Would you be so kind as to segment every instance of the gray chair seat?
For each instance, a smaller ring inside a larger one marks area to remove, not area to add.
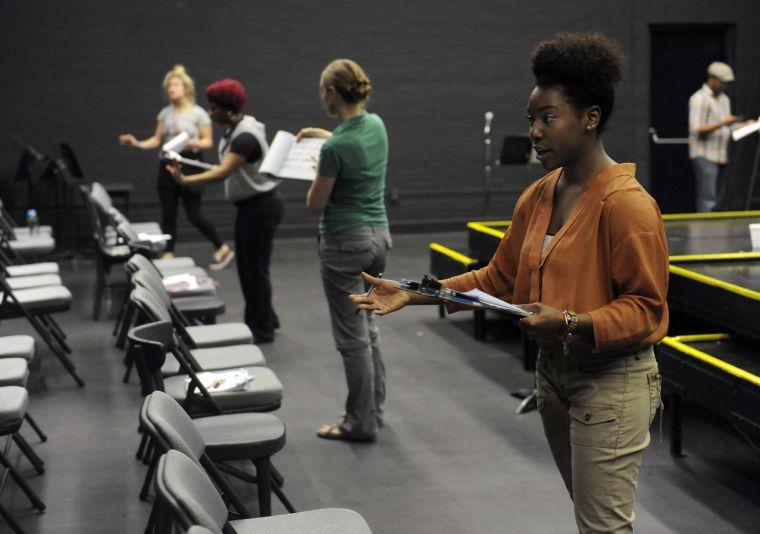
[[[222,411],[240,411],[248,409],[258,409],[263,410],[272,409],[281,403],[283,392],[282,384],[274,372],[265,367],[245,367],[254,378],[247,386],[245,391],[210,392],[211,396]],[[185,375],[181,375],[165,378],[165,392],[181,404],[186,397],[188,386]],[[196,391],[196,396],[201,394]]]
[[[218,416],[205,417],[193,420],[194,425],[202,437],[205,444],[205,451],[213,461],[217,462],[243,460],[272,456],[285,446],[285,425],[279,418],[271,414],[263,413],[240,413]]]
[[[48,286],[58,286],[62,285],[62,281],[59,275],[55,274],[41,274],[43,275],[21,276],[8,278],[7,281],[10,288],[14,290]]]
[[[191,338],[196,348],[220,347],[223,346],[249,344],[253,343],[253,336],[249,327],[243,323],[221,323],[221,324],[190,326],[185,329]]]
[[[320,509],[275,516],[229,521],[238,534],[253,534],[257,533],[278,534],[372,534],[371,529],[361,515],[349,509],[333,508]]]
[[[101,247],[101,251],[106,255],[112,258],[125,258],[130,257],[131,251],[128,245],[109,245],[104,247]]]
[[[35,342],[33,336],[24,335],[0,336],[0,358],[23,358],[28,361],[33,360],[35,353]]]
[[[48,225],[42,225],[37,227],[35,234],[32,234],[30,228],[25,226],[14,227],[13,232],[17,238],[22,238],[29,237],[35,235],[48,235],[52,236],[52,227]]]
[[[18,301],[22,305],[31,312],[38,311],[48,312],[59,311],[65,311],[71,306],[72,296],[70,292],[65,286],[47,286],[49,287],[22,289],[13,291],[13,295]]]
[[[35,235],[27,238],[21,238],[14,240],[8,241],[8,244],[12,250],[19,254],[34,255],[50,254],[56,247],[55,239],[48,235]]]
[[[189,274],[197,277],[201,277],[206,278],[209,276],[206,270],[201,267],[192,265],[194,266],[165,267],[161,268],[157,267],[158,270],[163,277],[165,277],[183,274]]]
[[[193,296],[216,296],[216,285],[213,279],[212,279],[207,276],[192,275],[196,277],[197,287],[192,289],[184,288],[174,289],[164,286],[172,297]],[[192,267],[191,269],[201,269],[198,267]],[[179,275],[185,273],[190,274],[185,271]]]
[[[167,269],[173,269],[191,267],[195,266],[195,263],[193,259],[189,257],[174,257],[176,258],[164,259],[156,259],[152,260],[155,267],[160,270]]]
[[[41,262],[39,263],[34,263],[22,265],[7,266],[5,267],[6,271],[10,277],[25,276],[48,274],[59,274],[59,267],[57,263],[53,262]]]
[[[15,386],[24,387],[26,386],[29,374],[27,360],[20,358],[5,358],[0,360],[0,387],[9,386]]]
[[[202,295],[198,296],[183,296],[177,295],[172,297],[172,302],[177,309],[188,318],[203,316],[215,316],[223,314],[226,308],[224,300],[217,296]]]
[[[266,361],[260,349],[256,345],[247,344],[215,348],[193,349],[191,354],[202,370],[207,371],[245,367],[251,367],[266,366]],[[161,370],[164,375],[174,375],[180,373],[179,363],[173,355],[167,354],[166,360]]]
[[[16,426],[20,426],[28,406],[28,393],[25,388],[17,386],[8,386],[0,388],[0,432]]]

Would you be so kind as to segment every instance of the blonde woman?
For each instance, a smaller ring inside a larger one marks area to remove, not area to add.
[[[369,78],[358,64],[348,59],[339,59],[330,63],[323,71],[320,82],[320,95],[327,114],[341,122],[332,132],[317,128],[304,128],[297,137],[319,137],[327,139],[321,150],[316,177],[307,195],[307,205],[315,215],[320,215],[319,234],[319,252],[323,285],[327,299],[335,344],[343,359],[348,388],[344,417],[340,422],[323,426],[317,433],[323,439],[374,441],[382,422],[382,407],[385,397],[385,372],[380,350],[378,332],[371,313],[357,313],[348,295],[364,291],[362,271],[378,275],[383,271],[391,241],[384,200],[385,182],[388,157],[388,137],[381,117],[365,110],[372,88]]]
[[[170,103],[159,112],[156,126],[153,136],[140,141],[131,134],[119,135],[119,141],[123,144],[145,150],[154,150],[183,131],[191,138],[181,155],[187,158],[202,160],[201,150],[211,149],[213,143],[211,121],[207,112],[195,103],[195,84],[182,65],[177,65],[164,76],[163,87]],[[222,241],[215,227],[202,215],[201,208],[203,188],[196,186],[190,187],[179,184],[165,168],[165,163],[160,163],[158,174],[158,191],[162,214],[162,230],[173,237],[167,244],[166,257],[172,257],[177,236],[177,203],[181,197],[189,221],[216,247],[213,260],[209,267],[213,270],[220,270],[226,267],[234,257],[234,251]],[[186,174],[192,174],[199,171],[195,167],[185,166],[182,171]]]

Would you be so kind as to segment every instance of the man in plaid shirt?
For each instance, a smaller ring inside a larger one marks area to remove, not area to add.
[[[689,156],[693,163],[696,180],[696,188],[697,212],[711,212],[716,206],[718,185],[720,173],[727,162],[728,143],[733,125],[739,121],[741,117],[731,114],[730,99],[725,93],[729,84],[734,81],[734,74],[730,66],[721,62],[712,62],[707,69],[708,79],[689,99]]]

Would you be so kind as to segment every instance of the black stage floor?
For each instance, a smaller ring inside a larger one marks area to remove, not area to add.
[[[338,418],[345,390],[341,360],[333,346],[318,270],[315,240],[278,240],[272,267],[275,301],[283,326],[275,342],[261,347],[285,386],[285,403],[277,413],[287,424],[288,444],[273,460],[286,479],[286,493],[299,510],[337,506],[352,508],[362,513],[376,533],[472,533],[476,532],[575,533],[571,503],[554,466],[536,413],[513,415],[518,403],[508,392],[533,383],[522,369],[519,340],[498,322],[488,326],[501,335],[483,342],[473,340],[471,314],[460,314],[441,320],[434,308],[419,306],[380,320],[388,380],[387,424],[376,444],[350,444],[318,440],[315,429]],[[31,412],[49,435],[48,443],[38,443],[26,427],[23,432],[46,463],[47,473],[38,477],[14,448],[12,458],[49,507],[44,514],[35,514],[13,483],[7,483],[0,498],[29,532],[65,534],[141,532],[150,508],[137,498],[145,467],[135,460],[137,416],[140,399],[136,384],[122,384],[121,353],[113,348],[110,319],[95,323],[90,318],[93,277],[93,263],[82,260],[61,274],[75,296],[75,308],[60,317],[75,351],[73,358],[88,386],[79,390],[42,345],[45,390],[36,375],[32,381]],[[642,470],[636,520],[637,533],[699,533],[756,532],[760,519],[760,457],[724,423],[694,408],[688,410],[684,432],[686,458],[673,460],[655,427]],[[462,240],[462,233],[398,236],[385,276],[417,278],[428,270],[427,242]],[[221,295],[228,301],[226,319],[237,320],[242,316],[236,276],[232,268],[218,275]],[[211,251],[204,244],[178,247],[201,263]],[[4,321],[0,335],[29,330],[19,321]],[[274,513],[285,512],[275,500]],[[255,492],[245,493],[255,503]]]

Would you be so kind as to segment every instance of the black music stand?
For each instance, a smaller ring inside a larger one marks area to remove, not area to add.
[[[532,143],[527,135],[508,135],[504,137],[499,158],[496,162],[497,165],[505,165],[518,164],[527,165],[530,161],[532,147]]]

